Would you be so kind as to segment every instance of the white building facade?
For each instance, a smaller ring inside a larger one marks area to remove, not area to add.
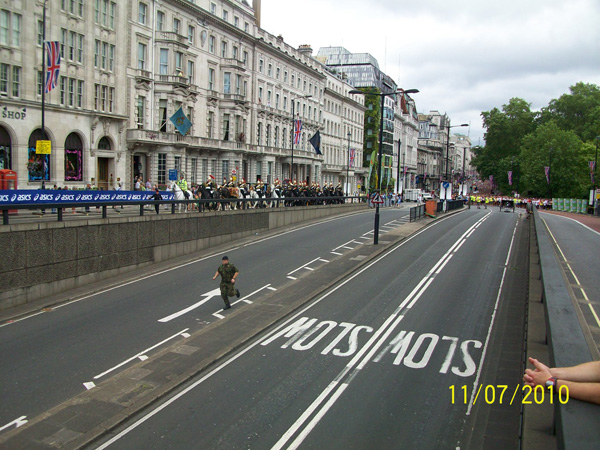
[[[35,142],[45,137],[41,129],[43,76],[42,67],[43,1],[33,2],[1,0],[0,60],[0,167],[17,171],[19,189],[38,188],[42,183],[80,189],[88,183],[99,189],[114,189],[120,183],[124,189],[132,189],[135,175],[162,187],[169,183],[174,169],[193,183],[205,182],[212,175],[219,183],[224,179],[272,182],[276,179],[324,182],[345,181],[347,133],[351,132],[350,143],[357,150],[356,161],[362,161],[362,101],[348,96],[349,86],[333,76],[303,48],[296,49],[257,26],[259,14],[244,0],[195,1],[165,0],[64,0],[47,2],[45,41],[60,41],[61,62],[58,86],[44,97],[46,139],[51,141],[51,155],[35,154]],[[193,125],[185,136],[178,132],[170,119],[180,107]],[[293,118],[302,120],[302,134],[292,153]],[[320,129],[324,155],[318,155],[308,141]],[[25,39],[24,30],[37,30],[36,39]],[[351,185],[356,184],[356,173],[352,173]]]

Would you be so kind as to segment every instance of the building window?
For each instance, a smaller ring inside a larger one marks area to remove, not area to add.
[[[158,156],[158,160],[157,183],[159,184],[163,184],[163,186],[166,182],[166,165],[167,155],[164,153],[159,153]]]
[[[182,71],[183,61],[183,53],[179,52],[175,52],[175,72],[180,76],[182,75],[180,75]]]
[[[157,31],[163,31],[165,15],[162,11],[157,11],[156,25]]]
[[[160,49],[160,66],[159,70],[161,75],[167,75],[168,73],[168,54],[169,50],[167,49]]]
[[[223,140],[227,141],[229,140],[230,132],[230,115],[228,114],[224,114],[223,119]]]
[[[160,99],[159,102],[159,125],[160,123],[159,129],[162,133],[167,131],[167,100],[165,99]]]
[[[41,129],[36,129],[31,134],[28,143],[28,161],[27,165],[28,173],[28,181],[50,181],[51,172],[50,163],[50,155],[46,154],[36,154],[36,142],[39,140],[44,140],[48,137],[43,133]]]
[[[222,41],[221,44],[221,57],[223,58],[227,58],[227,43],[226,41]]]
[[[188,61],[187,68],[187,72],[188,82],[189,84],[193,84],[194,76],[194,62],[192,61]]]
[[[146,50],[147,48],[145,44],[139,43],[138,44],[138,69],[144,70],[146,69],[145,65],[146,55]]]
[[[180,20],[176,18],[173,18],[173,32],[178,35],[179,35],[180,28],[180,24],[181,24]]]
[[[83,173],[83,144],[81,138],[75,133],[70,133],[66,138],[64,147],[65,151],[64,159],[65,161],[65,174],[64,181],[83,181],[82,171]]]
[[[213,132],[214,116],[214,112],[210,111],[209,110],[207,117],[207,137],[212,139],[213,137]]]
[[[194,43],[195,29],[193,26],[189,25],[188,28],[188,43],[191,45],[195,44]]]
[[[223,93],[226,94],[230,94],[231,92],[231,75],[228,71],[224,73],[223,82]]]
[[[215,70],[211,68],[209,68],[208,85],[208,89],[212,91],[214,91],[215,75]]]
[[[223,10],[223,12],[222,17],[224,21],[228,21],[228,12],[227,10]]]
[[[146,24],[147,6],[145,3],[140,2],[138,6],[138,22],[141,24]]]
[[[215,52],[215,38],[214,36],[210,36],[209,39],[209,53],[214,54]]]
[[[21,24],[21,15],[4,10],[0,10],[0,44],[5,45],[9,45],[17,47],[20,46]]]
[[[143,129],[144,127],[145,116],[146,106],[146,98],[142,96],[138,96],[137,102],[136,113],[136,118],[137,128],[139,129]]]

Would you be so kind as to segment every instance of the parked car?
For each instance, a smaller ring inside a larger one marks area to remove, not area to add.
[[[426,192],[422,194],[422,198],[424,200],[422,201],[433,200],[433,195],[432,197],[431,193]]]

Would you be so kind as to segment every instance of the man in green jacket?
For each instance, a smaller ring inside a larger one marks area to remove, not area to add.
[[[231,306],[229,301],[229,297],[235,296],[240,299],[240,294],[239,289],[234,288],[235,281],[239,273],[238,269],[230,262],[228,256],[222,256],[222,263],[218,268],[213,278],[214,281],[220,274],[221,278],[220,287],[221,295],[225,304],[224,310],[229,309]]]

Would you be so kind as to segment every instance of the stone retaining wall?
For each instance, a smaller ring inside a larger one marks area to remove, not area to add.
[[[155,263],[184,255],[259,233],[323,217],[363,210],[368,206],[364,204],[353,204],[236,211],[193,213],[100,219],[87,219],[76,221],[9,225],[0,228],[0,310],[5,309],[58,293]]]

